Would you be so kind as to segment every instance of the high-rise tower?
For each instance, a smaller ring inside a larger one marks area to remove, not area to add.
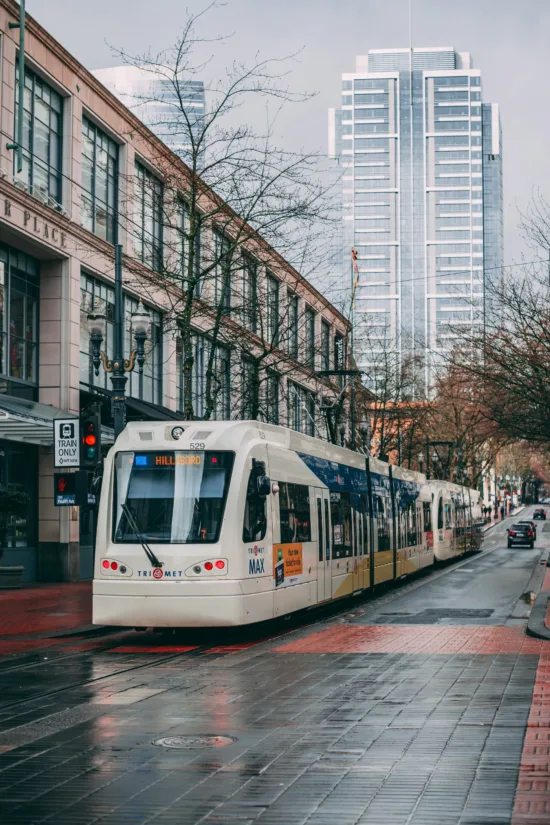
[[[204,127],[205,105],[205,91],[203,82],[191,80],[180,81],[178,94],[171,81],[152,71],[134,65],[125,65],[117,67],[94,70],[93,74],[130,109],[173,151],[191,165],[191,142],[199,139]],[[200,169],[204,163],[203,152],[197,151],[197,163]]]
[[[502,155],[499,104],[483,103],[480,71],[473,67],[470,55],[450,48],[370,50],[366,56],[356,57],[356,72],[342,75],[342,107],[329,111],[329,155],[337,159],[341,170],[343,222],[343,256],[349,271],[351,246],[357,250],[358,282],[355,301],[356,357],[374,390],[381,362],[393,362],[397,372],[407,363],[414,365],[415,393],[429,395],[438,363],[473,325],[483,324],[487,284],[498,277],[503,255]]]

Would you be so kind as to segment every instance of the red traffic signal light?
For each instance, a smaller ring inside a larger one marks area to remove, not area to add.
[[[81,425],[80,429],[81,437],[81,467],[86,468],[94,468],[101,462],[101,423],[99,413],[93,413],[81,419]]]

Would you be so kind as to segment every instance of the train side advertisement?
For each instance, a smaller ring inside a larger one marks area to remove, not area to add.
[[[303,570],[303,554],[302,543],[287,543],[273,545],[273,558],[275,587],[283,587],[296,584],[301,581]]]

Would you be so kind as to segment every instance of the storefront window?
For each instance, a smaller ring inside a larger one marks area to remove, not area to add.
[[[39,296],[39,262],[22,253],[0,245],[0,374],[22,382],[36,383],[37,353],[38,340],[37,311]],[[6,387],[6,391],[12,392],[12,387]]]
[[[13,511],[7,514],[7,531],[5,549],[31,547],[36,544],[36,530],[37,522],[36,503],[37,453],[35,447],[6,441],[0,441],[0,488],[3,492],[4,502],[9,507],[10,496],[14,499]]]

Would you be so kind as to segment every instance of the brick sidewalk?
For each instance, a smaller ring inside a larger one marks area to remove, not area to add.
[[[82,631],[91,627],[92,605],[92,582],[78,582],[77,583],[55,584],[32,586],[21,590],[7,591],[0,591],[0,654],[13,653],[39,648],[54,643],[49,637],[64,631]]]

